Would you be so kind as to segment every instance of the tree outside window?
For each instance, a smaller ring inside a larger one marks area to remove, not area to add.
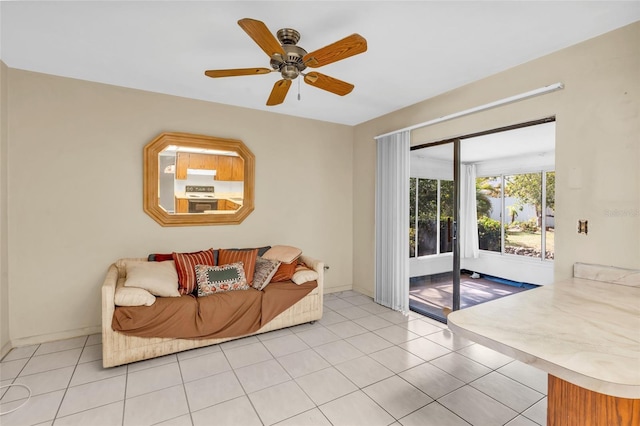
[[[501,176],[493,176],[489,177],[480,177],[476,179],[476,199],[478,223],[479,249],[496,252],[502,252],[501,214],[497,220],[491,217],[491,213],[495,210],[499,213],[501,210],[500,206],[502,194]],[[499,207],[497,209],[493,208],[495,204]]]
[[[540,258],[554,259],[554,240],[555,172],[537,172],[533,173],[483,177],[476,180],[478,207],[478,226],[480,249],[515,255]]]
[[[434,179],[410,178],[410,192],[409,196],[410,206],[409,253],[411,257],[432,255],[452,251],[452,244],[450,236],[452,235],[453,197],[453,181],[449,181]]]

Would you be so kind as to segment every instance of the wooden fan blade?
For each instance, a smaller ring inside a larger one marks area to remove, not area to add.
[[[273,56],[275,54],[279,54],[284,57],[286,55],[282,47],[278,41],[263,22],[249,18],[245,18],[238,21],[239,26],[248,34],[269,57]]]
[[[359,54],[365,52],[367,49],[367,40],[358,34],[352,34],[350,36],[305,55],[303,58],[304,63],[309,67],[316,68]]]
[[[276,82],[267,101],[266,105],[271,106],[281,104],[284,100],[286,96],[291,85],[291,80],[287,80],[283,79]]]
[[[263,74],[269,74],[272,70],[268,68],[246,68],[244,69],[237,69],[215,70],[209,70],[205,71],[205,75],[209,77],[216,78],[222,77],[241,76]]]
[[[341,96],[343,96],[353,91],[354,85],[317,72],[310,72],[304,76],[304,81],[308,84]]]

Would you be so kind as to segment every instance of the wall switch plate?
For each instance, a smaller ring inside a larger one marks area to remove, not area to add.
[[[588,233],[588,220],[578,220],[578,233],[587,235]]]

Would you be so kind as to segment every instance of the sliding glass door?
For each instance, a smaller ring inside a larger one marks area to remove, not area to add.
[[[418,151],[412,152],[410,180],[410,216],[409,243],[411,277],[410,284],[410,309],[438,320],[445,321],[447,313],[460,308],[460,272],[459,245],[457,234],[459,219],[459,140],[454,140],[423,147]]]
[[[410,186],[410,309],[445,322],[446,312],[482,303],[552,282],[555,234],[555,119],[547,118],[448,140],[411,147]]]

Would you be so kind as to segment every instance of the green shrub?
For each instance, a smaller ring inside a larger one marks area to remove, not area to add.
[[[478,221],[479,249],[500,252],[501,250],[501,229],[500,221],[494,220],[485,216],[481,216]]]
[[[539,229],[538,227],[536,218],[533,218],[528,221],[520,223],[519,225],[521,230],[527,232],[534,233],[538,231]]]

